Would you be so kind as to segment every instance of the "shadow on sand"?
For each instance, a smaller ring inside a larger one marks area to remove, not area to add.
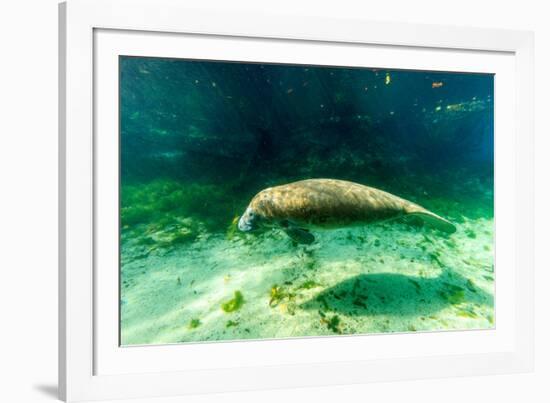
[[[323,291],[313,298],[301,304],[301,308],[309,310],[324,310],[351,316],[368,315],[381,315],[418,317],[432,314],[452,305],[458,305],[464,303],[493,306],[493,296],[478,287],[474,283],[455,273],[445,272],[435,278],[427,278],[388,273],[374,274],[361,274],[343,281]]]

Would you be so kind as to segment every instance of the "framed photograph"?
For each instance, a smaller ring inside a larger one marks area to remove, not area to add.
[[[174,1],[110,1],[72,0],[60,6],[60,393],[66,401],[160,396],[528,371],[533,367],[533,37],[527,32],[261,15],[235,15],[189,10]]]

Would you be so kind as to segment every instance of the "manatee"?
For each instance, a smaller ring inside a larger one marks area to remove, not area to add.
[[[314,242],[315,238],[311,231],[318,228],[328,229],[362,225],[392,220],[411,215],[417,216],[430,226],[447,233],[452,233],[456,231],[455,225],[444,218],[416,204],[382,190],[348,181],[332,179],[308,179],[265,189],[254,196],[239,220],[238,227],[240,231],[247,232],[265,228],[278,227],[285,231],[288,236],[298,243],[307,244]]]

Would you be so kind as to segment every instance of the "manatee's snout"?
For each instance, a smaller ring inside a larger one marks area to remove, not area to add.
[[[257,217],[253,210],[249,207],[247,207],[247,208],[243,214],[240,218],[238,222],[238,229],[243,232],[247,232],[252,231],[258,228],[257,221]]]

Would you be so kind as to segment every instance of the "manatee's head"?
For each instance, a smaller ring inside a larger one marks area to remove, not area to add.
[[[247,232],[253,231],[259,229],[261,221],[261,218],[259,214],[257,214],[251,206],[248,206],[243,214],[240,218],[238,222],[238,228],[240,231]]]

